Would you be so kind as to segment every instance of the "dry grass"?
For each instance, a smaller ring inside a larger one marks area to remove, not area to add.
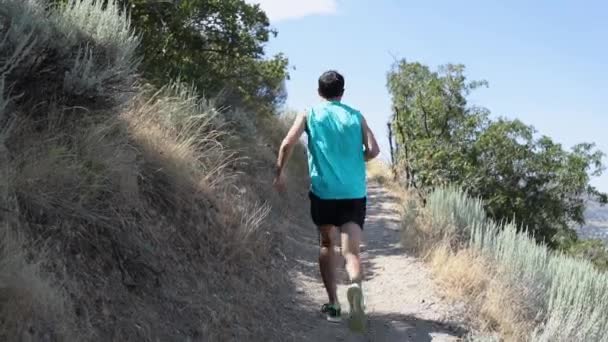
[[[375,159],[367,163],[367,170],[368,180],[376,182],[382,185],[385,185],[391,182],[393,178],[392,176],[392,172],[389,165],[383,161]]]
[[[432,252],[429,259],[429,263],[440,284],[445,289],[445,293],[451,298],[456,300],[463,297],[478,298],[486,289],[492,275],[484,261],[474,255],[469,251],[464,250],[456,253],[452,252],[450,248],[446,246],[436,247]]]
[[[189,99],[145,92],[133,99],[130,106],[117,117],[110,112],[64,111],[50,115],[42,126],[28,117],[20,118],[8,144],[13,159],[10,186],[16,198],[27,240],[40,239],[52,250],[48,259],[34,245],[27,248],[53,281],[41,292],[69,307],[87,313],[74,316],[71,308],[64,317],[77,323],[68,332],[83,340],[91,330],[93,340],[103,340],[113,336],[122,340],[191,338],[204,336],[212,340],[249,340],[253,338],[273,339],[281,334],[281,312],[258,310],[290,287],[285,273],[274,273],[272,265],[275,248],[281,244],[283,227],[268,219],[271,206],[280,208],[283,204],[279,198],[271,196],[271,167],[275,154],[257,138],[253,138],[256,148],[251,148],[249,143],[228,147],[222,140],[225,131],[209,123],[202,112],[192,116],[192,120],[177,126],[164,119],[173,111],[185,108]],[[32,279],[17,288],[38,294],[37,283],[47,283],[38,273],[18,273]],[[38,328],[60,340],[63,333],[53,321],[39,323]],[[13,303],[24,300],[20,294],[7,292]],[[66,268],[65,281],[59,284],[56,277]],[[300,187],[300,179],[291,177],[291,186]],[[114,323],[106,317],[110,313],[121,323]],[[61,291],[69,293],[65,298],[54,295]]]
[[[422,208],[416,201],[410,201],[403,217],[403,232],[404,244],[412,251],[429,261],[438,280],[447,296],[455,300],[468,303],[470,320],[478,330],[489,332],[498,332],[506,341],[607,341],[608,337],[604,334],[608,312],[606,274],[598,271],[588,262],[564,256],[548,250],[545,246],[537,245],[531,237],[517,229],[514,224],[498,224],[486,218],[481,201],[472,199],[457,189],[438,189],[428,197],[426,207]]]
[[[426,213],[417,206],[415,199],[410,198],[403,204],[401,242],[405,249],[426,260],[427,260],[436,249],[443,250],[444,246],[443,236],[442,232],[432,229],[432,222]]]
[[[248,144],[232,145],[234,152],[224,144],[219,130],[203,119],[177,127],[164,120],[172,101],[185,101],[189,99],[170,99],[165,95],[144,93],[132,99],[132,104],[117,117],[105,112],[90,112],[84,120],[80,111],[68,111],[48,117],[43,129],[26,117],[20,119],[13,136],[8,142],[13,160],[11,191],[15,193],[24,232],[28,240],[41,239],[51,250],[48,261],[43,259],[44,254],[33,245],[27,248],[35,260],[44,260],[41,266],[54,281],[41,291],[35,286],[46,281],[35,273],[19,273],[19,277],[31,277],[30,281],[18,288],[57,299],[65,306],[83,309],[87,314],[73,316],[70,309],[64,319],[78,322],[67,332],[81,339],[89,329],[94,340],[116,337],[120,339],[165,339],[204,336],[212,340],[248,340],[255,338],[273,339],[281,334],[281,313],[259,310],[290,286],[285,274],[273,272],[273,253],[281,243],[283,228],[277,224],[280,214],[269,220],[271,207],[282,207],[281,199],[271,195],[271,167],[275,154],[255,137],[256,149],[251,149]],[[47,333],[61,339],[62,332],[49,320]],[[66,280],[61,284],[55,282],[64,266]],[[120,323],[111,324],[107,317],[110,312]],[[8,291],[13,304],[21,295]],[[300,179],[293,177],[292,187],[301,187]],[[68,292],[68,298],[54,296],[58,291]],[[92,310],[101,305],[103,311]]]
[[[226,341],[277,340],[284,337],[285,314],[273,304],[286,302],[284,295],[293,289],[280,253],[286,229],[282,223],[299,216],[300,198],[278,196],[271,188],[272,172],[278,141],[286,131],[286,123],[274,117],[261,117],[256,113],[220,112],[209,102],[198,97],[195,89],[176,83],[159,90],[132,87],[137,59],[133,54],[138,41],[115,2],[69,1],[67,6],[47,11],[35,1],[0,0],[0,31],[1,42],[0,65],[5,71],[0,78],[0,228],[9,235],[19,233],[20,241],[0,238],[0,339],[9,341],[26,340],[28,332],[33,340],[100,341],[138,341],[197,340]],[[300,145],[290,166],[290,187],[305,190],[304,151]],[[44,82],[38,82],[38,73],[44,73]]]
[[[484,332],[498,332],[505,341],[526,341],[526,335],[534,326],[533,321],[526,312],[528,305],[515,288],[510,287],[508,282],[501,279],[494,266],[486,259],[469,249],[465,249],[454,252],[450,247],[445,245],[433,249],[430,253],[429,261],[433,274],[443,293],[449,299],[456,302],[464,300],[469,304],[468,320],[474,323],[477,329]]]
[[[529,303],[527,303],[525,298],[517,288],[512,286],[507,282],[498,278],[494,278],[489,284],[483,297],[484,301],[478,304],[480,307],[479,311],[482,322],[485,320],[486,325],[481,328],[487,331],[497,331],[507,341],[527,341],[529,338],[529,332],[533,330],[535,325],[534,317],[530,317],[528,310]]]
[[[403,186],[396,181],[394,177],[389,163],[379,159],[374,159],[367,163],[367,176],[369,181],[374,182],[383,186],[390,191],[394,195],[398,197],[404,203],[409,200],[410,194],[405,190]]]
[[[49,336],[49,331],[53,331],[64,339],[69,339],[73,322],[65,318],[66,311],[64,295],[45,280],[41,273],[40,265],[27,262],[22,243],[6,225],[2,225],[0,233],[0,318],[0,339],[4,341],[27,340],[43,340]]]

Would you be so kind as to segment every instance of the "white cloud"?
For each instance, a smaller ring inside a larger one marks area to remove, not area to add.
[[[250,3],[258,3],[267,14],[271,21],[279,21],[292,19],[296,19],[311,15],[326,15],[335,13],[337,10],[337,0],[245,0]]]

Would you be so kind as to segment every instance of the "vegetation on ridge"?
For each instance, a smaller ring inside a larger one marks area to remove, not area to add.
[[[600,192],[589,183],[591,177],[600,175],[604,169],[602,162],[604,154],[591,143],[581,143],[567,150],[547,136],[539,136],[534,128],[520,121],[503,118],[492,119],[488,109],[467,104],[467,96],[480,86],[487,86],[487,81],[467,81],[464,65],[441,65],[436,72],[420,63],[401,60],[395,64],[388,74],[388,87],[392,96],[394,111],[391,122],[395,145],[394,152],[395,170],[405,183],[423,193],[427,193],[438,187],[448,185],[459,186],[472,196],[481,198],[485,209],[490,217],[498,221],[515,221],[530,231],[536,239],[553,247],[567,247],[577,239],[572,225],[584,223],[585,200],[590,197],[606,203],[606,194]]]

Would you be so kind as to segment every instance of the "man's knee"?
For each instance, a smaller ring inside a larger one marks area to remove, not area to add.
[[[334,227],[326,226],[322,226],[324,227],[320,227],[320,241],[319,241],[321,249],[328,249],[328,250],[332,248],[336,245],[335,240],[335,229]]]
[[[320,247],[323,249],[329,249],[333,247],[333,242],[331,238],[332,237],[322,235],[320,238]]]

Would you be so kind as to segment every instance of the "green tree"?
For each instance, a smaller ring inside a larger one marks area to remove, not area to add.
[[[143,59],[141,70],[147,80],[161,86],[172,80],[177,79],[196,86],[206,97],[220,97],[219,105],[229,105],[273,111],[275,106],[284,102],[286,96],[284,82],[289,76],[287,71],[288,61],[284,55],[279,54],[267,59],[264,49],[265,44],[278,33],[270,27],[268,18],[258,5],[251,5],[242,0],[181,0],[161,1],[139,0],[106,0],[120,3],[130,14],[132,27],[142,40],[139,52]],[[55,3],[72,4],[77,0],[50,0]]]
[[[572,256],[590,260],[599,270],[608,271],[608,250],[602,240],[596,239],[578,241],[574,240],[572,241],[568,240],[563,244],[561,246],[566,253]]]
[[[241,106],[246,105],[266,105],[270,107],[285,101],[284,81],[287,77],[287,59],[281,54],[265,60],[264,44],[278,33],[270,28],[268,18],[258,5],[251,5],[242,0],[185,0],[169,2],[152,2],[140,0],[122,0],[130,9],[134,27],[141,33],[143,41],[141,46],[144,57],[144,71],[149,78],[162,84],[169,78],[179,78],[183,81],[194,84],[208,96],[217,96],[221,91],[228,103]]]
[[[464,73],[464,65],[448,65],[440,67],[437,72],[433,72],[426,66],[419,63],[409,63],[404,60],[395,65],[388,76],[388,86],[392,96],[394,112],[392,122],[397,143],[396,152],[396,160],[402,162],[407,183],[423,190],[427,187],[450,183],[458,179],[470,166],[470,161],[466,159],[465,151],[475,140],[479,130],[488,122],[486,109],[467,106],[466,95],[478,87],[486,85],[486,81],[467,82]]]
[[[519,223],[529,228],[539,239],[555,245],[561,240],[575,238],[571,229],[572,224],[584,224],[585,199],[590,195],[597,197],[604,201],[603,195],[589,185],[590,175],[599,175],[603,168],[601,162],[603,154],[595,150],[593,144],[578,144],[569,152],[545,136],[535,139],[535,129],[517,120],[497,119],[481,132],[469,152],[476,165],[472,173],[459,183],[472,193],[485,199],[487,212],[494,218],[509,219],[513,218]]]
[[[517,120],[498,119],[491,120],[487,109],[467,105],[466,97],[477,87],[487,85],[485,81],[468,82],[464,74],[464,66],[451,64],[439,67],[437,71],[431,71],[427,66],[402,60],[394,65],[388,75],[388,87],[393,99],[394,114],[391,121],[397,146],[397,165],[404,165],[397,171],[403,174],[410,185],[414,185],[423,193],[437,186],[451,184],[459,185],[472,195],[484,199],[486,210],[492,218],[499,220],[514,220],[531,231],[539,241],[544,241],[555,246],[566,240],[572,241],[576,236],[571,228],[573,223],[583,224],[584,200],[590,195],[605,203],[606,195],[589,185],[590,177],[600,175],[603,170],[602,160],[603,154],[595,149],[593,144],[578,144],[568,152],[545,135],[537,138],[535,129]]]

